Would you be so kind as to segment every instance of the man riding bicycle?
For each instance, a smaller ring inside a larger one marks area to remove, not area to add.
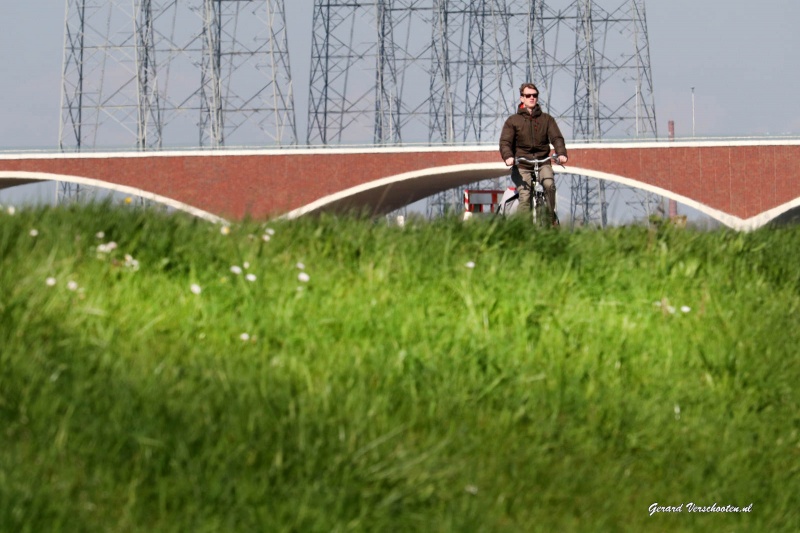
[[[524,83],[520,88],[520,105],[517,113],[508,117],[502,129],[499,145],[501,156],[507,166],[512,166],[512,180],[517,188],[519,199],[518,213],[530,213],[532,206],[532,195],[534,171],[532,165],[522,162],[515,164],[516,158],[535,159],[546,158],[550,153],[552,144],[559,163],[563,165],[568,161],[564,138],[554,118],[541,110],[538,102],[539,92],[534,83]],[[544,189],[553,225],[559,225],[555,209],[555,199],[556,195],[552,165],[549,161],[541,165],[538,178]]]

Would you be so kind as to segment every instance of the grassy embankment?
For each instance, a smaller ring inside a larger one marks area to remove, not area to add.
[[[510,531],[796,531],[800,529],[800,361],[800,229],[750,232],[623,228],[600,231],[533,231],[517,221],[463,224],[453,219],[399,228],[347,218],[272,223],[235,225],[227,236],[216,226],[184,216],[101,206],[65,210],[39,209],[0,214],[0,531]],[[688,513],[689,504],[753,506],[751,513]],[[682,514],[648,516],[652,504],[684,506]]]

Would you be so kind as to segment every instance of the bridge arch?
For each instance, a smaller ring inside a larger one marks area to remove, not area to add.
[[[345,189],[288,212],[283,216],[290,219],[316,212],[328,211],[341,212],[370,205],[372,215],[385,214],[437,193],[483,180],[509,176],[510,170],[501,162],[452,165],[434,167],[397,174]],[[784,213],[800,206],[799,198],[748,219],[742,219],[715,209],[690,198],[660,187],[623,176],[587,168],[554,166],[556,174],[574,174],[613,182],[643,190],[671,199],[690,207],[736,230],[752,230],[762,226]]]
[[[312,213],[326,211],[343,212],[362,209],[365,205],[371,206],[370,214],[376,215],[385,214],[437,193],[482,180],[497,178],[509,175],[510,171],[503,163],[471,163],[433,167],[396,174],[351,187],[323,197],[315,201],[286,213],[283,217],[291,219]]]
[[[208,221],[215,223],[227,223],[225,219],[179,201],[137,188],[108,182],[87,177],[41,172],[15,171],[0,171],[0,189],[5,189],[35,183],[53,181],[67,182],[79,185],[89,186],[138,197],[179,210]]]
[[[743,219],[711,207],[685,196],[663,188],[619,175],[590,169],[575,167],[570,167],[566,169],[557,168],[556,173],[576,174],[618,183],[650,192],[668,198],[695,209],[729,227],[738,231],[750,231],[760,228],[779,216],[796,208],[800,207],[800,197],[750,218]]]

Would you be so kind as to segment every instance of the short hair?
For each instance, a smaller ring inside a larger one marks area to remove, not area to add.
[[[539,90],[534,84],[530,82],[526,82],[521,85],[519,90],[520,94],[520,96],[522,96],[524,91],[526,88],[535,90],[538,94]]]

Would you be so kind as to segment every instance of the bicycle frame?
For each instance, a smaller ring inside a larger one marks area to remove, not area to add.
[[[557,221],[556,206],[554,205],[553,213],[549,213],[549,207],[546,200],[544,188],[539,179],[541,164],[551,160],[556,162],[558,157],[554,154],[542,159],[529,159],[522,157],[515,158],[515,164],[524,163],[532,164],[534,176],[533,190],[531,191],[532,201],[532,215],[534,224],[546,226],[548,219],[548,215],[552,215]]]

